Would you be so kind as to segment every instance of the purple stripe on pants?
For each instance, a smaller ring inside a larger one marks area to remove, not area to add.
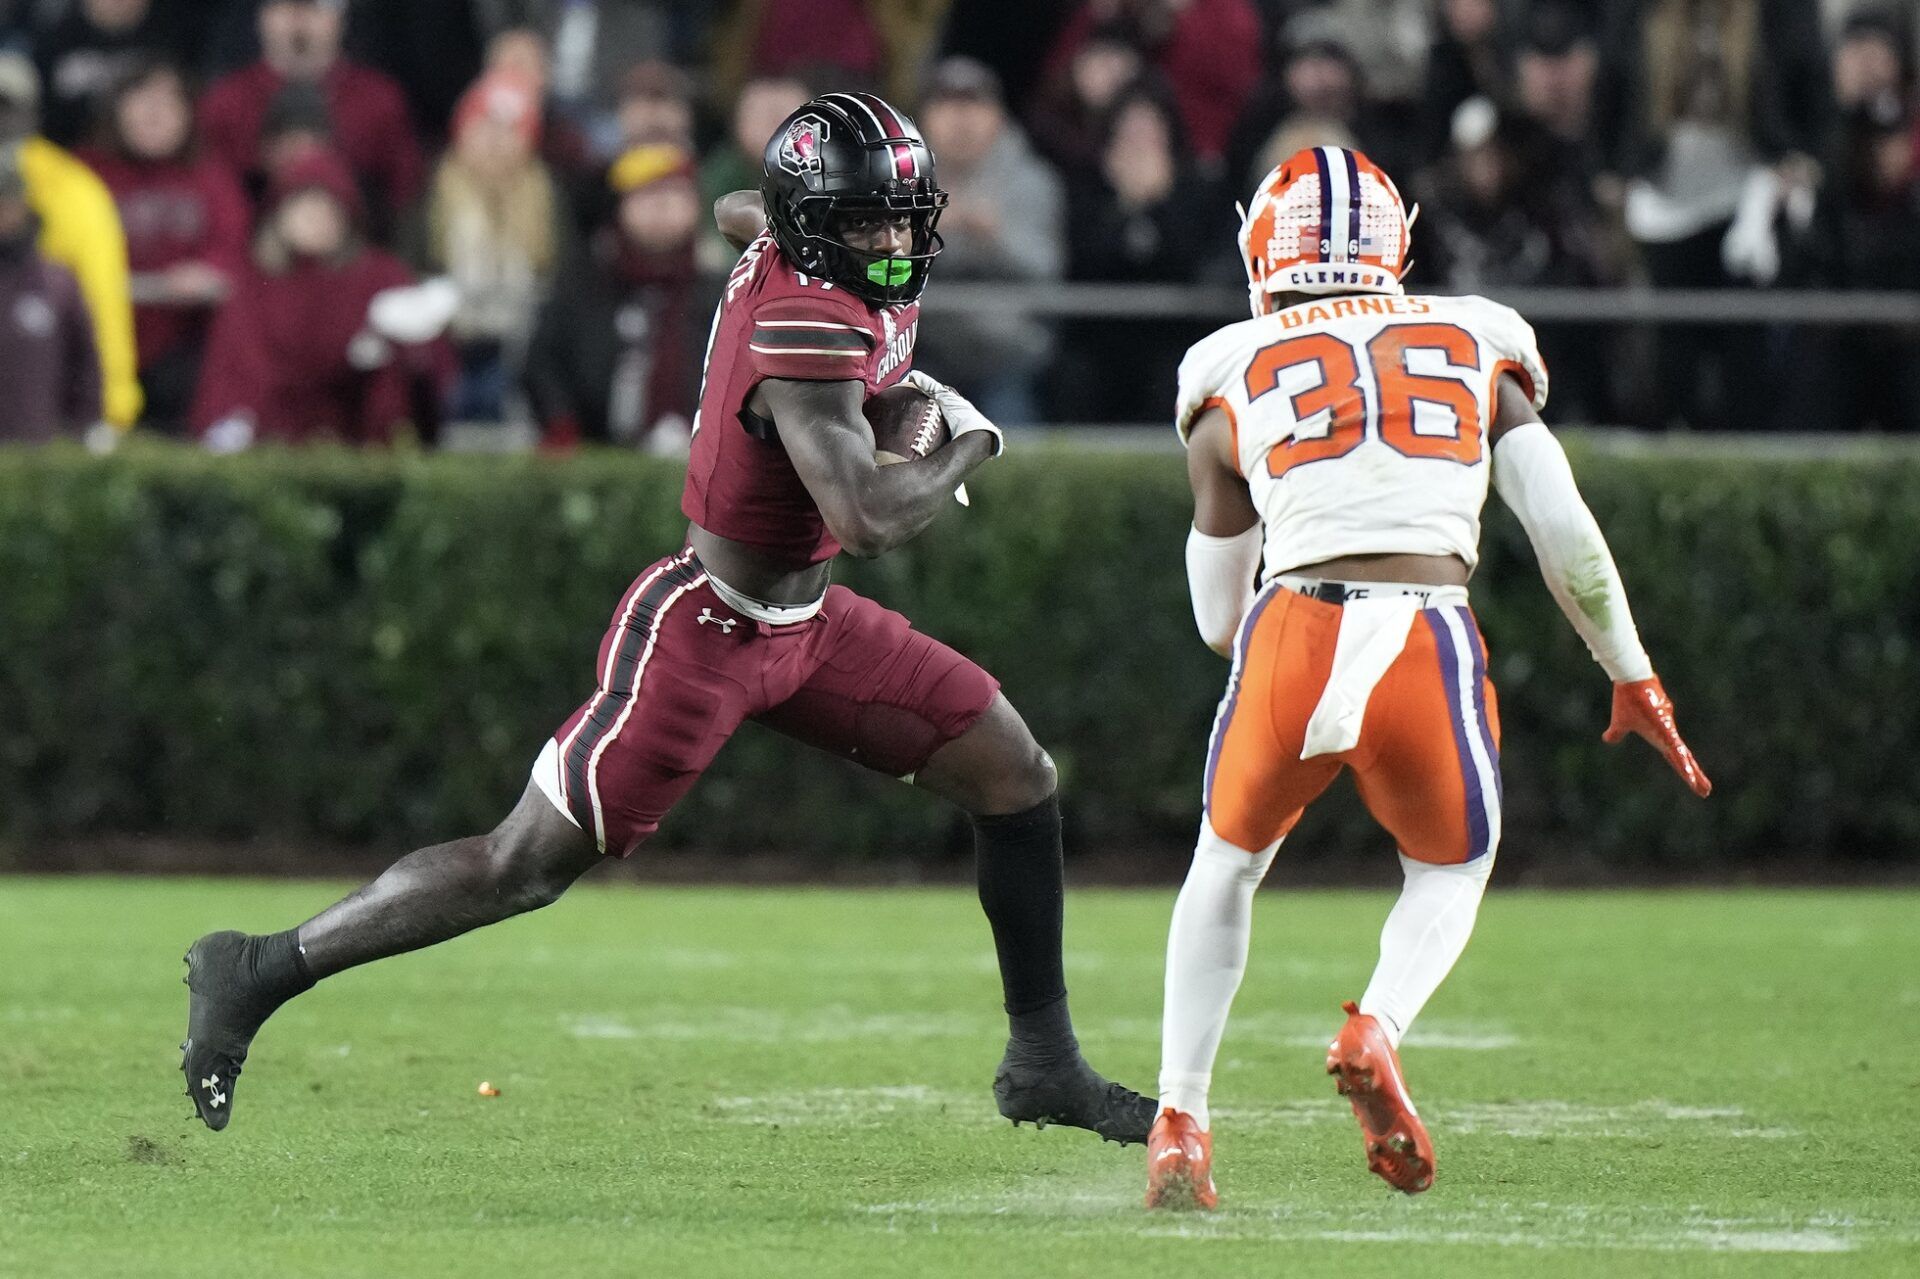
[[[1469,634],[1472,648],[1472,686],[1476,725],[1494,776],[1496,803],[1504,807],[1504,789],[1499,750],[1492,733],[1485,695],[1486,655],[1483,638],[1469,609],[1461,607],[1461,619]]]
[[[1465,795],[1468,827],[1468,851],[1466,861],[1487,853],[1490,841],[1489,819],[1484,796],[1472,757],[1459,690],[1459,680],[1462,659],[1441,609],[1430,608],[1421,611],[1436,641],[1436,649],[1450,713],[1451,727]]]
[[[1242,625],[1236,641],[1234,663],[1228,689],[1217,717],[1209,747],[1203,790],[1203,811],[1210,811],[1213,785],[1221,748],[1236,708],[1239,690],[1251,636],[1266,607],[1284,588],[1273,586],[1259,597]]]

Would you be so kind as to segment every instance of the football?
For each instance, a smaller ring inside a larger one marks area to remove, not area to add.
[[[875,438],[875,461],[884,464],[898,463],[927,456],[950,441],[951,435],[940,409],[933,399],[912,385],[901,383],[875,394],[865,402],[864,411]]]

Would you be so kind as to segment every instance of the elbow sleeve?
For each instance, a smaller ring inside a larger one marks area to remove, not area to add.
[[[1651,678],[1652,667],[1638,636],[1618,570],[1599,527],[1579,493],[1563,449],[1543,424],[1531,423],[1507,432],[1494,448],[1493,482],[1501,497],[1517,515],[1532,544],[1550,592],[1599,665],[1616,682]]]
[[[1255,577],[1260,566],[1263,537],[1259,523],[1232,537],[1215,537],[1191,529],[1186,548],[1186,562],[1195,621],[1202,639],[1215,651],[1226,652],[1255,596]]]

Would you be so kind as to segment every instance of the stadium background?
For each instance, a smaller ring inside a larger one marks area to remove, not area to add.
[[[1277,155],[1319,141],[1362,145],[1420,202],[1414,284],[1510,300],[1538,324],[1579,468],[1690,738],[1720,787],[1711,805],[1685,804],[1647,752],[1599,746],[1607,689],[1541,588],[1517,527],[1493,510],[1478,584],[1509,747],[1505,882],[1911,875],[1920,804],[1906,768],[1920,745],[1920,348],[1920,132],[1914,118],[1915,5],[1835,0],[1333,0],[1061,0],[1017,6],[956,0],[415,0],[409,4],[20,0],[0,8],[0,173],[41,220],[35,270],[9,266],[0,313],[85,300],[74,340],[0,362],[1,437],[0,616],[0,864],[18,868],[354,870],[498,818],[542,737],[579,698],[606,609],[635,569],[678,542],[677,468],[724,251],[707,225],[706,199],[752,182],[758,138],[811,87],[869,85],[916,109],[954,195],[918,358],[1018,430],[1012,457],[981,474],[977,507],[846,576],[994,668],[1061,764],[1078,873],[1167,880],[1185,864],[1206,727],[1223,669],[1192,637],[1180,568],[1185,483],[1165,421],[1179,351],[1244,308],[1230,206]],[[942,877],[963,871],[966,832],[933,803],[749,730],[667,825],[643,873]],[[1304,827],[1280,873],[1311,879],[1384,876],[1383,842],[1343,788]],[[443,333],[423,334],[368,307],[376,293],[428,277],[455,281],[461,299]],[[106,182],[132,269],[117,276],[84,181],[54,163],[69,150]],[[306,192],[346,215],[310,271],[289,209]],[[263,360],[301,393],[261,400]]]

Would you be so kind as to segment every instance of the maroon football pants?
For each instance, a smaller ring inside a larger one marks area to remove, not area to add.
[[[892,776],[914,774],[942,746],[967,731],[988,708],[999,690],[995,678],[947,646],[912,629],[906,618],[840,586],[831,587],[819,613],[805,622],[775,626],[737,614],[712,590],[705,570],[690,550],[653,565],[629,587],[599,648],[597,692],[560,727],[535,773],[543,789],[607,854],[626,857],[652,833],[743,721],[754,719],[788,736]]]

